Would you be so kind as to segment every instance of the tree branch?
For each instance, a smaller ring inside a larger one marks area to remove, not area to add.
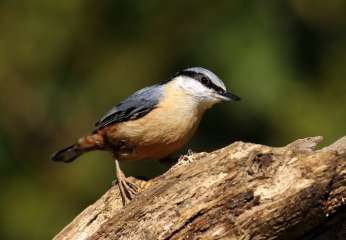
[[[147,182],[133,179],[140,187],[141,191],[131,203],[123,208],[117,187],[113,187],[96,202],[87,208],[57,235],[54,239],[58,240],[67,239],[87,240],[96,239],[251,239],[315,239],[316,232],[322,237],[327,234],[328,229],[333,229],[339,234],[346,234],[339,229],[345,229],[346,179],[346,137],[327,147],[320,150],[315,150],[316,145],[321,141],[321,136],[298,140],[284,147],[278,148],[249,143],[236,142],[222,149],[209,153],[201,153],[181,157],[176,165],[164,174]],[[323,232],[323,226],[330,226]]]

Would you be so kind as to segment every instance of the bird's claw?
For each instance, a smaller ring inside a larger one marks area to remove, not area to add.
[[[120,193],[122,200],[124,206],[128,204],[136,195],[139,191],[138,187],[133,183],[129,180],[128,180],[120,168],[119,164],[116,160],[116,175],[117,179],[111,182],[113,186],[118,185]]]
[[[192,156],[194,153],[192,149],[188,149],[187,154],[187,156]]]

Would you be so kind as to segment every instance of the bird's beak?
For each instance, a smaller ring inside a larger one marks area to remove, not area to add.
[[[227,91],[223,93],[218,93],[218,95],[220,98],[221,99],[225,101],[229,101],[233,100],[234,101],[238,101],[242,99],[238,96],[230,92],[227,92]]]

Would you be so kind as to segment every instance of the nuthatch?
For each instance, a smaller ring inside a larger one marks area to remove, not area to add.
[[[52,157],[53,161],[71,162],[85,152],[97,150],[111,151],[115,159],[117,180],[124,205],[133,198],[137,191],[136,187],[128,181],[119,166],[118,160],[137,160],[148,159],[157,160],[162,159],[170,155],[186,144],[196,130],[205,111],[220,101],[240,100],[239,97],[227,91],[223,82],[212,72],[204,68],[194,67],[177,72],[170,80],[139,90],[113,108],[95,124],[95,129],[92,134],[81,138],[75,144],[55,153]]]

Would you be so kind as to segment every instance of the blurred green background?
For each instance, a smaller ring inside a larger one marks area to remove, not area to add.
[[[193,66],[201,66],[211,69],[221,77],[232,91],[242,97],[242,102],[218,105],[207,113],[196,135],[189,146],[193,151],[209,151],[226,145],[236,140],[250,141],[278,146],[284,145],[295,139],[308,136],[324,135],[326,145],[346,134],[346,1],[340,0],[240,1],[166,1],[66,0],[54,1],[32,0],[22,1],[0,0],[0,9],[0,154],[1,182],[0,207],[0,239],[50,239],[88,205],[92,203],[109,188],[114,176],[114,166],[110,155],[105,153],[90,153],[71,164],[54,163],[49,160],[51,153],[71,143],[78,137],[88,133],[93,129],[94,122],[119,101],[140,88],[165,80],[180,69]],[[127,175],[152,177],[165,170],[166,166],[156,162],[143,162],[123,163],[123,168]]]

